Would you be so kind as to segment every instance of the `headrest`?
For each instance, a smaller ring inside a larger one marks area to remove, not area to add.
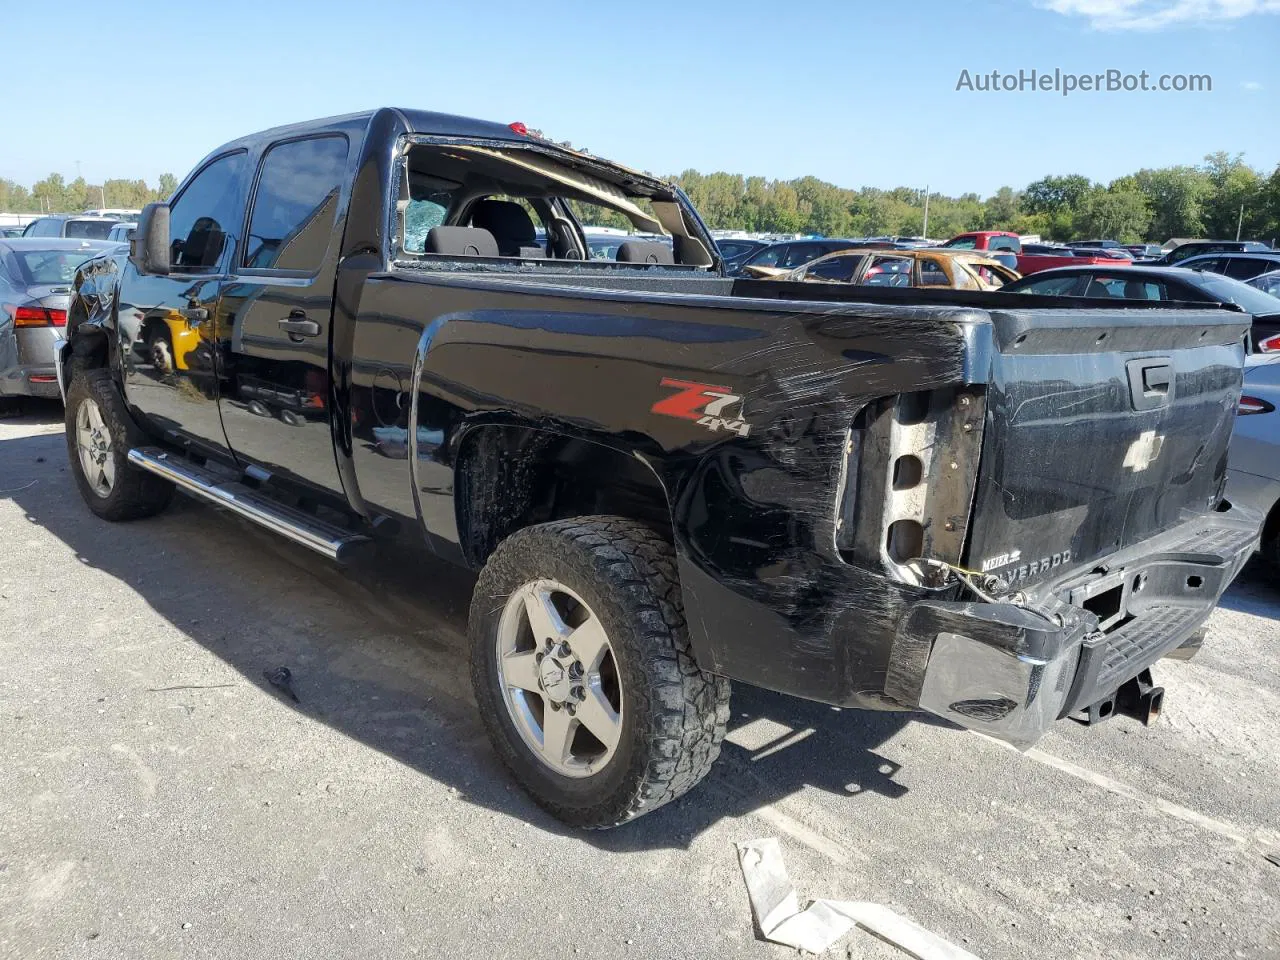
[[[499,242],[499,246],[504,255],[509,255],[506,250],[535,244],[535,226],[527,211],[517,202],[489,199],[476,202],[471,208],[470,218],[471,226],[489,231]]]
[[[425,253],[458,256],[499,257],[498,245],[494,237],[488,230],[450,226],[437,226],[429,230],[425,246]]]
[[[616,261],[621,262],[674,265],[674,255],[671,247],[664,243],[640,241],[626,241],[619,246],[616,256]]]

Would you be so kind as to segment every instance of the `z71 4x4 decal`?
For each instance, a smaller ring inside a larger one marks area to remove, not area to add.
[[[723,430],[736,433],[741,437],[749,435],[750,427],[743,418],[742,397],[733,393],[726,387],[669,378],[663,378],[660,386],[677,389],[676,393],[654,404],[651,408],[652,413],[694,421],[713,432]]]

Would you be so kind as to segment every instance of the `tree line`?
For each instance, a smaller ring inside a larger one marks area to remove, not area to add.
[[[1162,241],[1175,237],[1235,238],[1269,240],[1280,238],[1280,164],[1269,175],[1244,163],[1243,156],[1220,152],[1206,156],[1202,164],[1143,169],[1103,184],[1079,174],[1046,176],[1018,190],[1006,185],[985,199],[974,193],[929,196],[928,234],[943,238],[974,229],[1010,230],[1056,241],[1090,238],[1112,238],[1127,242]],[[924,190],[911,187],[847,189],[811,176],[786,181],[721,172],[707,174],[688,170],[668,178],[686,190],[710,228],[833,236],[918,235],[923,231]],[[154,190],[143,180],[110,179],[97,186],[79,178],[68,183],[56,172],[28,188],[0,178],[0,213],[76,212],[100,206],[134,208],[169,197],[178,184],[173,174],[162,174]],[[619,213],[582,203],[581,216],[592,224],[625,227],[629,224]]]
[[[1036,234],[1053,241],[1099,238],[1136,242],[1198,237],[1235,238],[1239,226],[1241,239],[1280,239],[1280,165],[1268,175],[1244,163],[1243,156],[1220,152],[1206,156],[1202,164],[1144,169],[1102,185],[1081,174],[1043,177],[1020,190],[1005,185],[985,199],[973,192],[954,197],[935,193],[929,196],[928,234],[941,239],[971,230],[1009,230],[1022,234]],[[926,191],[910,187],[846,189],[811,176],[785,181],[720,172],[707,174],[688,170],[669,178],[686,191],[710,228],[832,236],[921,235]],[[623,218],[598,208],[600,225],[625,226]]]
[[[52,173],[28,188],[11,180],[0,178],[0,212],[28,214],[53,213],[74,213],[96,208],[114,208],[139,209],[147,203],[164,200],[171,196],[178,184],[177,178],[169,173],[161,174],[154,190],[142,179],[109,179],[99,184],[88,183],[82,176],[68,183],[59,173]]]

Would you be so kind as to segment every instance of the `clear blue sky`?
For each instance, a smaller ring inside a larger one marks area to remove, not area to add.
[[[54,170],[73,179],[78,159],[86,180],[185,173],[209,149],[240,134],[287,122],[384,105],[414,106],[503,121],[520,120],[604,156],[659,173],[724,170],[782,178],[812,174],[844,186],[924,186],[949,193],[1022,185],[1045,174],[1079,172],[1101,181],[1144,167],[1197,162],[1210,151],[1244,152],[1247,161],[1270,172],[1280,160],[1280,15],[1277,0],[915,0],[911,2],[705,2],[589,3],[278,0],[104,4],[64,2],[9,4],[0,110],[0,175],[28,184]],[[955,90],[960,71],[1055,69],[1080,73],[1117,70],[1212,74],[1213,93],[968,93]]]

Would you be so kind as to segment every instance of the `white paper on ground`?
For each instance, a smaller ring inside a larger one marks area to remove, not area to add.
[[[866,902],[815,900],[801,911],[796,891],[787,873],[776,838],[765,838],[738,844],[739,860],[754,917],[764,937],[771,941],[816,954],[823,953],[857,924],[919,960],[979,960],[976,956],[952,944],[882,905]]]

